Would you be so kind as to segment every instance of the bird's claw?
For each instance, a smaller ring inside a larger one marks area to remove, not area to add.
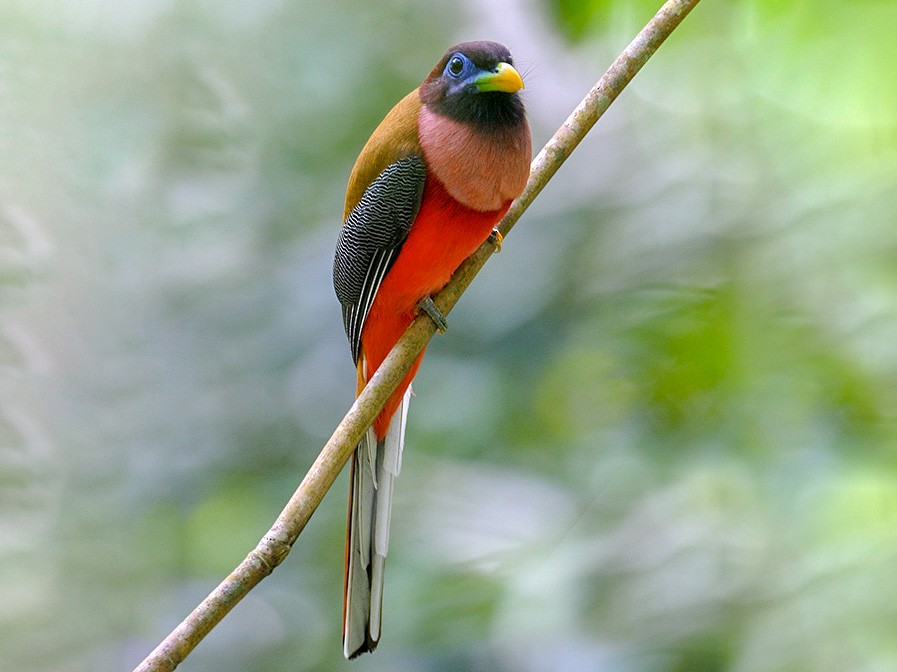
[[[425,312],[435,324],[437,332],[444,334],[447,329],[447,321],[435,304],[430,296],[426,296],[418,302],[417,306],[418,312]]]
[[[497,228],[493,228],[489,236],[488,240],[494,245],[495,249],[495,253],[500,253],[502,248],[503,236]]]

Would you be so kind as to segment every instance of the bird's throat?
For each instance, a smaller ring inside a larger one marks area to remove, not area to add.
[[[465,207],[478,211],[495,211],[518,196],[525,186],[529,173],[531,146],[529,127],[525,119],[513,126],[497,128],[487,132],[467,123],[457,121],[433,111],[425,105],[421,109],[418,122],[420,142],[428,169],[444,186],[449,195]]]

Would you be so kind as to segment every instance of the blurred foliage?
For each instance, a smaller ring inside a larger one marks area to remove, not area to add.
[[[363,670],[488,670],[820,672],[897,670],[895,562],[897,558],[897,114],[897,3],[888,1],[743,0],[700,4],[569,160],[453,313],[449,333],[433,342],[418,380],[395,509],[381,647],[352,665]],[[536,147],[542,144],[660,3],[613,0],[435,4],[407,0],[238,3],[226,0],[118,3],[5,0],[0,6],[0,543],[0,669],[47,672],[131,668],[251,549],[279,511],[352,399],[354,376],[329,278],[347,173],[367,135],[390,106],[421,80],[448,44],[489,36],[508,43],[523,68]],[[284,565],[238,606],[181,667],[186,670],[344,670],[339,643],[346,485],[342,476]]]

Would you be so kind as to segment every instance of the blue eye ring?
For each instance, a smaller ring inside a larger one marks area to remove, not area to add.
[[[466,69],[466,58],[460,54],[456,54],[451,57],[447,63],[445,70],[451,77],[458,78],[463,74]]]

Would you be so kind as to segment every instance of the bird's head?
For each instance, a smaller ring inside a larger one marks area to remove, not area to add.
[[[520,122],[524,116],[523,104],[518,92],[524,88],[523,80],[513,65],[513,60],[508,49],[499,43],[487,41],[477,41],[458,44],[449,49],[424,81],[420,88],[421,101],[431,110],[455,120],[487,127],[512,125]]]

